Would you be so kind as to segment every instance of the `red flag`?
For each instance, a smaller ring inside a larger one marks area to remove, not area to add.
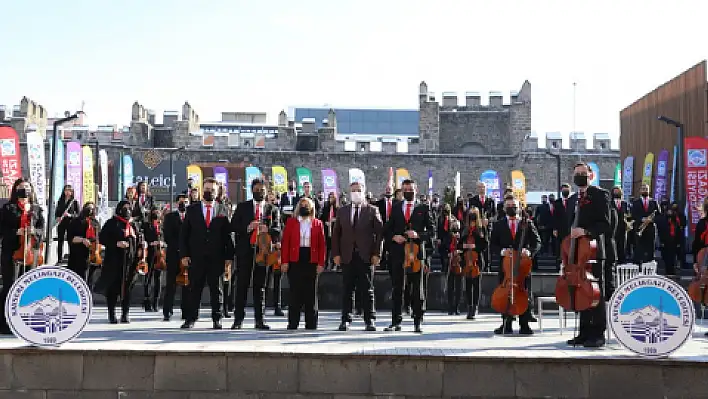
[[[708,139],[700,137],[687,137],[685,140],[685,169],[686,187],[689,225],[691,234],[695,233],[696,226],[701,217],[702,202],[708,195]]]

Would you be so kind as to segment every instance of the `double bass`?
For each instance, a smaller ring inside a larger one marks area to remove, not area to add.
[[[584,311],[596,307],[600,301],[601,291],[598,280],[591,272],[591,261],[596,255],[596,250],[592,245],[591,240],[584,236],[572,239],[569,234],[561,244],[562,268],[561,275],[558,277],[555,290],[556,301],[559,306],[574,312]],[[580,211],[580,197],[575,204],[575,215],[571,230],[578,227]]]
[[[35,268],[39,265],[44,264],[44,244],[34,233],[33,235],[35,219],[34,211],[30,203],[25,203],[25,208],[21,214],[21,224],[25,224],[27,227],[19,237],[19,247],[13,253],[12,258],[15,264],[15,279],[25,272],[28,268]],[[23,218],[26,223],[22,222]]]
[[[699,252],[697,256],[697,263],[699,266],[699,272],[688,286],[688,293],[690,298],[696,303],[705,306],[708,304],[708,247],[704,247]]]
[[[522,233],[519,243],[518,248],[508,250],[507,255],[503,257],[502,264],[504,272],[504,279],[494,291],[492,295],[491,302],[492,308],[499,313],[509,316],[518,316],[526,312],[528,305],[528,293],[525,287],[525,279],[531,274],[532,262],[531,258],[523,253],[523,249],[526,239],[529,222],[525,212],[516,230],[521,229]]]

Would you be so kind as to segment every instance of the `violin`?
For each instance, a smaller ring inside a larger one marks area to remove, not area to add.
[[[89,248],[89,262],[94,265],[98,266],[102,265],[101,246],[98,240],[99,239],[91,240]]]
[[[458,241],[457,233],[453,233],[451,239],[451,249],[450,268],[450,272],[456,275],[462,275],[461,259],[461,255],[457,249]]]
[[[504,274],[504,279],[494,291],[491,300],[492,309],[500,313],[509,316],[517,316],[523,314],[528,309],[528,293],[525,287],[524,281],[531,274],[532,262],[531,258],[523,253],[523,247],[526,239],[528,219],[524,213],[522,219],[518,226],[522,231],[518,249],[508,249],[506,254],[502,259]]]
[[[157,235],[159,243],[154,250],[154,262],[153,262],[155,270],[167,270],[166,261],[166,256],[165,249],[163,246],[161,239],[162,233],[158,227]]]
[[[689,285],[688,290],[689,297],[695,302],[704,306],[708,303],[708,247],[704,247],[699,252],[697,256],[697,263],[700,271]]]
[[[257,249],[255,261],[256,265],[268,267],[278,263],[279,255],[278,251],[275,250],[275,246],[269,233],[260,233],[257,237],[256,245],[258,249]]]
[[[188,270],[187,266],[184,266],[180,261],[180,271],[176,278],[176,284],[180,286],[188,286],[189,284]]]
[[[591,260],[596,257],[596,250],[588,237],[571,238],[569,234],[561,244],[562,270],[557,280],[555,291],[556,301],[560,307],[576,312],[587,310],[596,307],[600,300],[601,293],[598,281],[591,271]],[[575,216],[572,228],[578,228],[580,208],[578,199],[575,209]]]
[[[29,219],[29,223],[22,223],[28,226],[19,237],[19,246],[13,253],[13,261],[22,268],[35,267],[38,265],[44,264],[44,245],[35,234],[31,234],[34,227],[34,214],[31,209],[31,204],[25,204],[27,212],[22,212],[21,219]]]
[[[478,261],[479,259],[479,255],[477,251],[473,248],[464,250],[464,254],[465,266],[463,272],[464,276],[474,278],[478,277],[481,273]],[[473,232],[469,231],[467,238],[466,243],[467,244],[475,245],[475,238]]]
[[[148,264],[146,260],[147,254],[147,248],[143,247],[142,247],[138,250],[138,254],[140,258],[136,268],[137,273],[143,276],[147,275],[147,274],[149,270]]]
[[[403,266],[404,270],[410,272],[415,273],[419,273],[422,268],[422,261],[419,257],[420,251],[421,250],[420,245],[408,237],[404,246],[404,262]]]

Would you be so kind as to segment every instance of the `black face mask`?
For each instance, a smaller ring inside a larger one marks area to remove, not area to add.
[[[647,192],[643,192],[642,191],[641,196],[645,198],[648,197],[649,193]]]
[[[469,216],[469,220],[473,222],[477,220],[477,216],[476,214],[472,214]]]
[[[574,174],[574,184],[579,187],[586,187],[588,184],[588,177],[589,176],[576,174],[575,176]]]
[[[614,199],[619,199],[621,198],[621,194],[619,193],[613,193],[612,195]]]
[[[295,190],[294,186],[288,186],[288,191],[291,192]]]
[[[210,191],[204,191],[203,196],[204,200],[208,202],[213,201],[214,199],[214,193]]]
[[[509,207],[507,208],[505,208],[506,215],[510,217],[514,217],[517,216],[517,208]]]
[[[442,212],[447,216],[449,216],[451,214],[451,210],[447,209],[446,209]]]
[[[178,208],[179,212],[185,212],[187,207],[185,203],[184,202],[180,202],[178,205]]]
[[[387,198],[391,198],[392,196],[392,194],[385,194],[384,197]]]
[[[131,213],[131,212],[130,208],[122,208],[119,212],[119,216],[120,216],[126,219],[130,217]]]
[[[569,191],[565,190],[563,192],[562,190],[562,195],[564,198],[568,198],[570,193]]]
[[[404,192],[403,195],[405,200],[411,202],[409,201],[414,201],[415,192]]]
[[[159,214],[152,214],[151,217],[152,220],[158,220],[159,218]]]
[[[90,217],[94,216],[95,212],[95,209],[93,208],[88,208],[86,209],[85,210],[85,214],[89,217]]]
[[[16,192],[17,193],[17,197],[20,198],[24,199],[29,197],[29,190],[25,188],[18,188]]]
[[[260,202],[263,201],[264,197],[263,193],[259,192],[255,192],[254,194],[253,192],[253,198],[256,202]]]
[[[542,204],[545,204],[549,201],[547,199],[542,199]]]
[[[305,207],[301,207],[299,210],[299,215],[303,217],[306,217],[311,215],[311,211],[310,209]]]

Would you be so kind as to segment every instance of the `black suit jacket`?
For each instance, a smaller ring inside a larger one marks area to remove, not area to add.
[[[519,227],[522,218],[517,218],[517,231],[513,239],[509,224],[509,219],[505,216],[494,223],[491,233],[490,244],[491,250],[500,253],[502,249],[512,248],[519,249],[519,245],[521,241],[523,231]],[[531,257],[535,256],[541,246],[539,234],[532,220],[527,219],[528,223],[526,229],[526,235],[523,248],[529,250]]]
[[[597,240],[597,259],[606,259],[605,248],[605,235],[613,234],[612,216],[610,209],[610,197],[608,192],[601,188],[594,186],[589,186],[587,190],[586,195],[580,205],[580,213],[578,227],[588,231],[591,239]],[[575,218],[575,212],[578,201],[578,193],[575,193],[568,199],[566,225],[569,232]]]
[[[435,228],[429,206],[416,202],[411,211],[410,219],[407,224],[405,218],[404,207],[405,202],[398,202],[393,206],[390,219],[386,224],[384,228],[384,236],[389,241],[389,250],[391,257],[397,261],[402,261],[404,256],[404,244],[398,244],[392,240],[393,236],[398,235],[405,236],[405,232],[409,230],[415,230],[419,237],[414,241],[419,244],[420,248],[419,255],[419,259],[427,259],[426,247],[432,247],[432,238],[435,233]]]
[[[132,217],[137,220],[138,224],[149,220],[149,215],[152,210],[156,209],[154,205],[153,197],[150,195],[146,195],[144,204],[140,204],[140,195],[133,205]]]
[[[658,215],[660,213],[658,205],[656,201],[650,198],[648,200],[648,206],[646,211],[644,208],[643,201],[642,197],[633,201],[632,206],[631,212],[633,220],[636,220],[633,227],[636,232],[642,224],[642,218],[647,217],[653,212],[656,211]],[[650,224],[647,228],[654,228]]]
[[[179,258],[179,244],[180,233],[183,223],[183,222],[178,211],[174,211],[165,215],[163,223],[163,239],[167,246],[166,251],[166,260],[169,268],[173,264],[178,264]]]
[[[231,221],[231,230],[236,234],[236,254],[240,257],[245,256],[249,256],[254,252],[250,242],[251,234],[248,230],[248,226],[255,218],[255,208],[253,199],[239,204],[233,214]],[[263,213],[261,216],[262,222],[269,228],[269,232],[273,241],[277,241],[280,239],[281,225],[278,207],[267,203],[263,207]]]
[[[491,197],[487,197],[482,200],[478,194],[470,199],[469,205],[470,207],[474,206],[480,210],[480,215],[484,218],[490,219],[496,215],[496,207],[494,199]],[[457,216],[456,214],[453,215]]]
[[[202,203],[196,203],[189,206],[186,211],[186,216],[180,231],[180,240],[179,253],[181,258],[190,257],[192,265],[201,266],[210,266],[203,263],[207,258],[213,261],[221,261],[232,260],[234,255],[234,248],[228,216],[228,211],[224,205],[214,202],[213,215],[208,229],[202,209]]]
[[[563,198],[559,198],[554,202],[553,220],[554,230],[557,230],[559,239],[561,240],[569,234],[569,229],[568,216],[570,205],[569,200],[567,198],[564,206]]]
[[[279,204],[279,208],[281,211],[282,221],[285,222],[290,215],[285,213],[287,209],[287,211],[291,213],[293,212],[297,202],[298,195],[293,196],[291,201],[286,192],[281,195]]]

